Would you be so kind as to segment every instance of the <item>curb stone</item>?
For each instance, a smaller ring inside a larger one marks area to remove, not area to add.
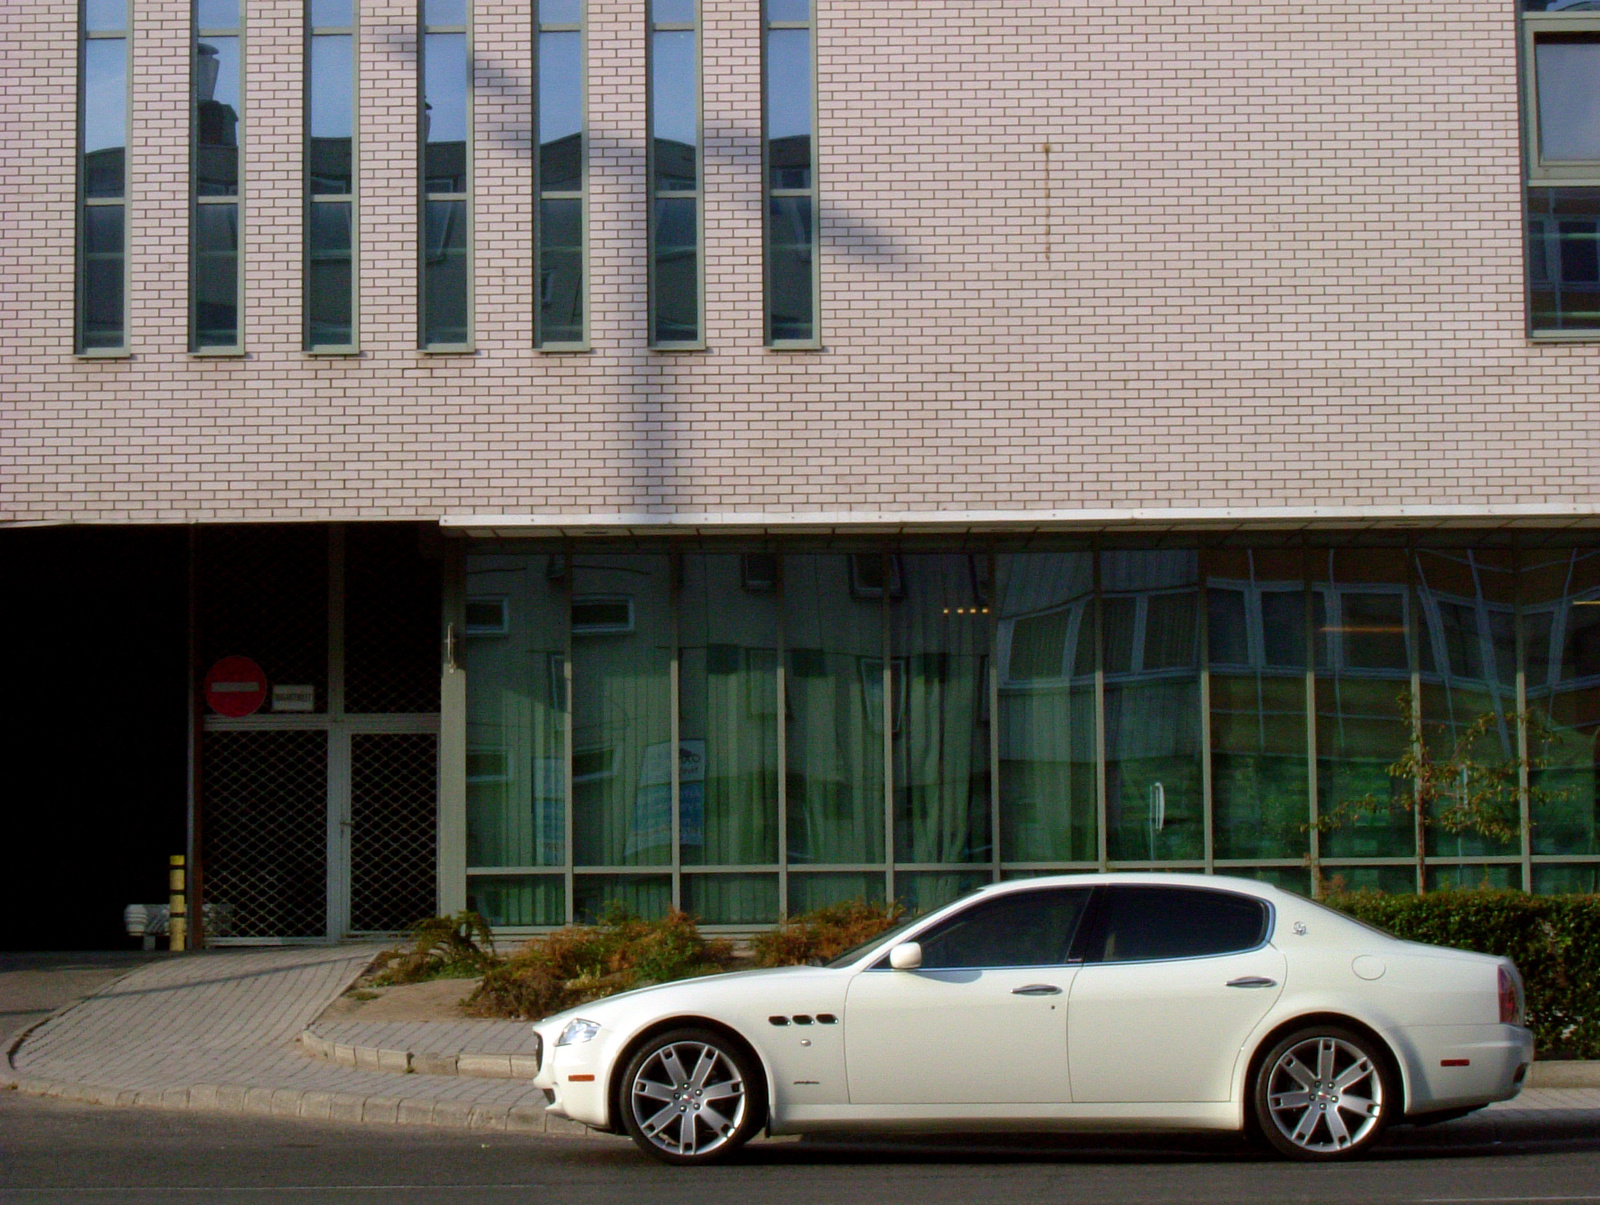
[[[299,1035],[298,1042],[303,1053],[310,1057],[357,1068],[395,1073],[509,1079],[532,1079],[538,1072],[538,1061],[533,1056],[478,1053],[443,1053],[358,1046],[332,1042],[308,1028]]]

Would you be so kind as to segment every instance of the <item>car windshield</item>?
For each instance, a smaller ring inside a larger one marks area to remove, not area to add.
[[[849,948],[824,965],[835,968],[848,966],[859,959],[861,955],[874,946],[890,941],[911,926],[925,918],[917,916],[906,919],[889,929],[867,940]]]

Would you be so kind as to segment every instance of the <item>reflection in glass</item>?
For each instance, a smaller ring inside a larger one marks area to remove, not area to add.
[[[1358,810],[1321,837],[1322,857],[1410,856],[1415,850],[1414,815],[1405,806],[1413,787],[1409,779],[1391,778],[1388,768],[1408,750],[1410,729],[1400,702],[1410,689],[1408,573],[1403,549],[1316,549],[1310,554],[1316,679],[1319,813],[1328,818],[1349,804]],[[1372,810],[1357,805],[1393,800],[1391,807]],[[1411,887],[1415,889],[1414,872],[1406,871]],[[1339,871],[1350,881],[1352,872]]]
[[[468,879],[467,908],[480,914],[494,926],[516,927],[561,925],[566,922],[564,881],[560,876],[544,875],[540,876],[473,876]]]
[[[1104,552],[1101,559],[1102,581],[1107,833],[1109,857],[1116,860],[1195,859],[1205,855],[1199,718],[1197,553],[1191,550]]]
[[[663,875],[578,875],[574,884],[574,922],[592,924],[618,912],[646,919],[657,919],[665,915],[671,907],[672,893],[671,877]]]
[[[692,30],[656,31],[652,36],[652,121],[655,186],[658,191],[694,190],[697,182],[698,102],[696,35]]]
[[[578,24],[581,19],[581,0],[538,0],[538,18],[541,24]]]
[[[467,22],[467,0],[424,0],[424,8],[423,23],[428,26],[464,26]]]
[[[582,225],[582,198],[542,199],[540,206],[540,330],[543,343],[580,343],[583,338]]]
[[[84,0],[84,28],[87,32],[104,33],[124,31],[126,27],[126,0]]]
[[[811,340],[814,336],[813,219],[810,196],[773,196],[770,200],[768,224],[769,248],[769,329],[771,340]]]
[[[1530,775],[1534,854],[1600,853],[1600,550],[1556,547],[1525,552],[1520,574],[1525,638],[1526,697],[1530,721],[1529,757],[1544,766]]]
[[[425,34],[423,127],[425,133],[424,168],[427,191],[431,193],[463,193],[466,188],[466,174],[468,70],[465,35],[458,33],[436,34]]]
[[[198,29],[234,29],[239,27],[239,0],[197,0],[196,11],[196,24]]]
[[[466,233],[467,205],[464,201],[430,200],[426,202],[424,272],[424,342],[429,345],[464,345],[469,339],[467,278],[468,270]]]
[[[1534,330],[1600,330],[1600,188],[1528,188],[1528,256],[1530,287],[1530,324]]]
[[[749,588],[743,577],[741,555],[685,555],[679,601],[680,681],[680,829],[684,864],[769,864],[778,861],[778,700],[777,667],[778,602],[774,590]],[[707,879],[705,890],[715,893],[715,880]]]
[[[581,188],[582,68],[580,35],[576,30],[541,34],[539,41],[539,97],[540,187],[542,191],[569,191]]]
[[[988,659],[993,619],[988,556],[908,555],[901,560],[903,591],[890,599],[893,714],[896,862],[957,863],[990,860]],[[960,891],[952,882],[950,899]]]
[[[202,196],[232,196],[238,194],[238,169],[240,81],[239,39],[235,37],[212,37],[197,43],[195,63],[196,132],[197,142],[195,173],[197,195]]]
[[[575,612],[588,600],[627,601],[630,618],[620,623],[574,625],[572,641],[573,707],[573,799],[576,861],[581,865],[610,866],[670,863],[672,851],[672,784],[674,760],[669,673],[673,641],[673,619],[668,558],[663,555],[575,557],[572,587]]]
[[[312,194],[348,195],[352,190],[352,156],[354,67],[351,35],[323,35],[312,36],[310,50],[308,175]]]
[[[123,196],[127,114],[126,39],[99,38],[87,40],[84,45],[83,176],[84,196],[106,198]]]
[[[783,599],[787,653],[787,778],[790,861],[802,863],[881,862],[884,856],[884,813],[882,600],[853,590],[849,555],[791,555],[783,559]],[[792,879],[790,912],[806,910],[796,898]]]
[[[1205,554],[1215,855],[1220,858],[1303,857],[1309,848],[1309,818],[1306,693],[1307,653],[1307,613],[1300,552],[1219,548]]]
[[[1600,865],[1590,864],[1573,865],[1534,865],[1533,870],[1532,891],[1537,894],[1600,894]]]
[[[229,203],[197,205],[195,212],[194,255],[194,342],[197,347],[233,347],[239,342],[238,309],[238,205]]]
[[[311,0],[311,13],[310,22],[313,27],[344,28],[354,26],[354,0]]]
[[[650,0],[650,17],[653,22],[682,24],[693,23],[695,19],[695,0]]]
[[[882,871],[848,873],[791,873],[789,878],[788,897],[788,914],[794,916],[834,904],[863,899],[872,902],[883,902],[885,898],[885,877]]]
[[[655,201],[654,316],[653,338],[657,343],[694,341],[699,338],[698,259],[697,232],[698,202],[692,198],[659,198]]]
[[[969,870],[946,872],[900,872],[896,877],[896,898],[912,916],[925,914],[945,905],[991,881],[987,872]]]
[[[1589,34],[1539,36],[1535,41],[1535,70],[1537,82],[1539,153],[1543,162],[1576,162],[1600,160],[1600,36]]]
[[[754,874],[685,874],[682,879],[682,908],[702,924],[764,925],[776,923],[779,918],[778,876]]]
[[[810,0],[767,0],[767,14],[769,21],[777,22],[798,21],[808,21],[810,14]]]
[[[121,205],[85,206],[83,213],[81,268],[82,344],[85,349],[121,348],[124,339],[124,209]]]
[[[766,131],[772,188],[806,188],[810,186],[812,106],[811,86],[812,74],[809,29],[773,29],[768,31],[766,95]]]
[[[309,227],[307,305],[310,343],[314,346],[347,346],[353,343],[352,312],[352,256],[351,205],[347,202],[317,202],[310,206]]]
[[[1001,854],[1006,861],[1083,861],[1097,858],[1093,570],[1089,552],[1000,555],[997,559],[998,592]]]

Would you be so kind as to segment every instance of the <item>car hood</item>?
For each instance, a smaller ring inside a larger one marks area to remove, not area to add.
[[[723,994],[736,994],[747,989],[754,983],[782,978],[791,984],[801,977],[834,977],[847,972],[836,968],[801,966],[788,966],[723,973],[680,980],[637,988],[583,1004],[533,1023],[540,1028],[564,1023],[578,1017],[606,1024],[607,1014],[633,1007],[641,998],[649,996],[670,997],[674,993],[693,998],[696,1008],[703,1008]],[[670,1007],[665,1000],[661,1000],[662,1007]]]

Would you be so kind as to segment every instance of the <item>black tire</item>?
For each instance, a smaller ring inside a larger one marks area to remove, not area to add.
[[[1278,1155],[1299,1161],[1326,1162],[1355,1158],[1371,1150],[1403,1107],[1401,1084],[1387,1051],[1375,1038],[1351,1028],[1330,1023],[1310,1026],[1286,1034],[1271,1046],[1259,1063],[1252,1088],[1253,1120],[1262,1138]]]
[[[686,1027],[656,1034],[640,1046],[626,1065],[617,1095],[622,1128],[642,1151],[663,1162],[678,1165],[703,1165],[727,1159],[760,1130],[765,1120],[765,1087],[759,1063],[743,1044],[711,1029]]]

